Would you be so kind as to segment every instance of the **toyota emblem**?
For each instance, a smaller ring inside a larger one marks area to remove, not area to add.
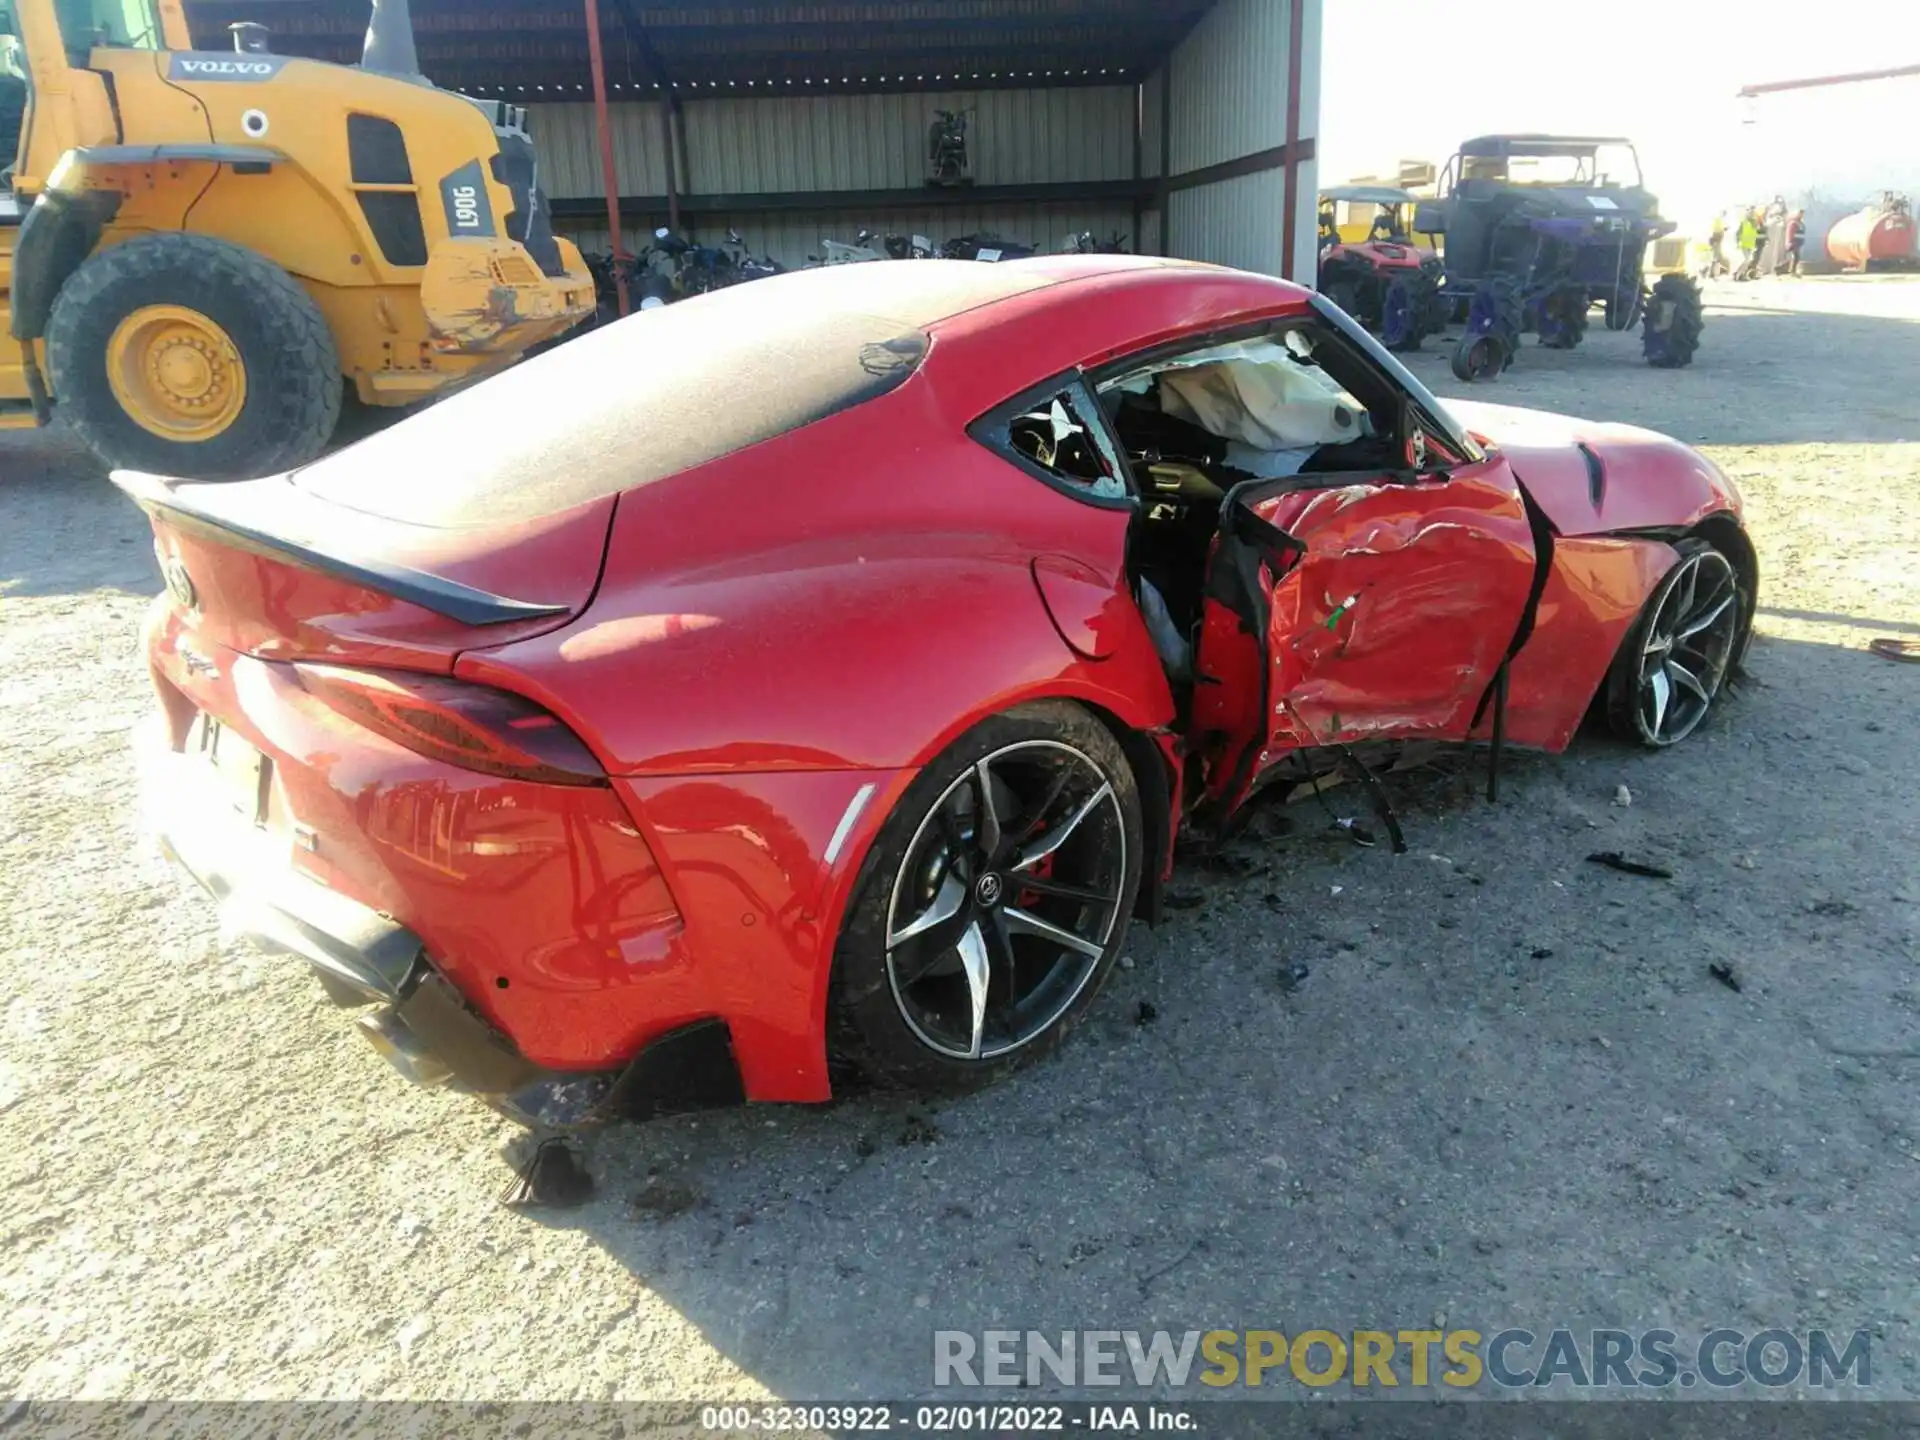
[[[197,591],[183,563],[177,555],[170,555],[163,563],[163,575],[167,591],[182,608],[192,610],[197,606]]]
[[[979,904],[985,907],[992,907],[999,903],[1002,896],[1003,884],[1001,877],[995,873],[987,873],[980,877],[976,886],[976,897]]]

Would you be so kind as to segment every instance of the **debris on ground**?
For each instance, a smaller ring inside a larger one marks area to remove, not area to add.
[[[1756,869],[1756,860],[1751,854],[1742,854],[1736,858],[1734,863],[1737,868],[1750,871]]]
[[[1202,857],[1200,863],[1207,870],[1233,878],[1246,878],[1263,868],[1260,862],[1240,851],[1228,849],[1213,850]]]
[[[918,1113],[908,1113],[897,1143],[901,1147],[935,1145],[941,1138],[941,1132],[931,1119]]]
[[[1158,1019],[1158,1009],[1150,1002],[1143,1000],[1138,1003],[1135,1020],[1136,1026],[1144,1027],[1153,1023]]]
[[[1649,878],[1666,879],[1674,878],[1670,869],[1654,864],[1630,859],[1615,850],[1588,854],[1587,861],[1625,873]]]
[[[1633,802],[1633,797],[1630,788],[1624,784],[1620,784],[1616,789],[1612,802],[1615,807],[1624,808],[1630,807]]]
[[[1136,961],[1129,955],[1121,955],[1117,962],[1120,969],[1126,971],[1130,971],[1135,968]]]
[[[1283,994],[1294,993],[1310,976],[1311,972],[1309,967],[1301,962],[1280,967],[1277,979],[1278,987]]]
[[[1365,848],[1373,848],[1378,844],[1372,830],[1350,817],[1337,820],[1336,827],[1347,834],[1348,838],[1356,845]]]
[[[1344,887],[1336,884],[1329,887],[1330,896],[1336,897],[1343,893]]]
[[[1736,967],[1729,961],[1716,961],[1709,964],[1708,971],[1710,976],[1732,991],[1739,993],[1743,990],[1743,979]]]
[[[1552,958],[1555,953],[1551,947],[1537,946],[1531,949],[1529,957],[1537,961]]]
[[[674,1218],[696,1208],[705,1198],[701,1192],[690,1184],[667,1177],[653,1177],[632,1198],[629,1207],[630,1217],[663,1220]]]
[[[502,1193],[502,1203],[513,1208],[576,1208],[592,1198],[596,1184],[579,1154],[564,1138],[554,1137],[541,1142]]]

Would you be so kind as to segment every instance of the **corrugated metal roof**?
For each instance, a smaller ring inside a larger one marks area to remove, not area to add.
[[[923,90],[944,85],[1015,87],[1135,83],[1154,71],[1209,9],[1214,0],[859,0],[836,4],[660,4],[637,0],[598,0],[610,82],[629,92],[663,83],[689,94],[843,93],[878,90]],[[585,93],[589,80],[583,5],[569,0],[414,0],[414,24],[422,67],[436,83],[471,91],[525,88],[533,94]],[[341,62],[356,61],[368,14],[367,0],[188,0],[187,10],[199,45],[224,49],[228,23],[259,20],[271,29],[275,51]]]

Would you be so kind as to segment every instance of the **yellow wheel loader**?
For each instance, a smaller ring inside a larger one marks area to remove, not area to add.
[[[575,246],[552,234],[522,109],[436,89],[419,74],[405,0],[375,0],[362,66],[349,67],[272,54],[263,26],[235,25],[233,52],[194,51],[180,0],[0,0],[0,429],[48,423],[56,411],[108,465],[199,479],[245,478],[283,471],[316,457],[332,437],[347,389],[365,406],[406,406],[505,365],[594,312],[595,285]]]

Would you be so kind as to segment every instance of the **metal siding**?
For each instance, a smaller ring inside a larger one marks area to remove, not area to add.
[[[602,196],[603,191],[600,154],[592,103],[565,102],[527,106],[528,124],[539,159],[541,185],[550,197],[564,199]],[[667,185],[663,131],[659,104],[627,102],[608,106],[621,193],[628,195],[663,195]]]
[[[1178,257],[1278,275],[1281,267],[1281,236],[1285,186],[1284,171],[1277,169],[1173,193],[1170,200],[1172,238]]]
[[[1175,177],[1286,145],[1292,4],[1301,4],[1301,90],[1298,109],[1298,139],[1312,141],[1318,131],[1321,0],[1220,0],[1169,59],[1171,168]],[[1173,254],[1275,275],[1282,272],[1287,183],[1284,167],[1175,192],[1170,198],[1168,221]],[[1315,250],[1316,163],[1310,159],[1298,165],[1294,254],[1309,269]]]
[[[1289,0],[1222,0],[1172,53],[1172,169],[1176,175],[1275,148],[1285,143],[1288,64]]]
[[[1158,177],[1161,169],[1162,142],[1162,96],[1165,85],[1166,69],[1163,65],[1142,86],[1143,110],[1142,174],[1147,177]]]
[[[976,182],[983,185],[1116,180],[1132,178],[1135,91],[1131,85],[1051,89],[697,100],[682,103],[692,193],[737,194],[914,188],[925,183],[927,134],[936,109],[974,110],[969,132]],[[600,194],[599,157],[591,104],[569,103],[529,106],[530,121],[550,194],[559,199]],[[657,105],[645,101],[609,104],[623,194],[663,194],[666,182]]]
[[[890,211],[865,215],[846,211],[769,215],[705,216],[686,230],[699,243],[718,244],[734,226],[753,255],[767,254],[789,268],[801,268],[821,252],[823,237],[851,245],[862,228],[881,234],[924,235],[939,243],[962,235],[990,233],[1049,253],[1059,251],[1087,230],[1103,239],[1117,231],[1128,237],[1133,226],[1130,204],[941,207],[920,211]],[[556,227],[587,252],[608,250],[608,232],[604,224],[562,222]],[[646,224],[630,223],[622,231],[629,253],[637,253],[651,242],[651,229]],[[1150,233],[1158,231],[1151,214],[1143,222]]]

